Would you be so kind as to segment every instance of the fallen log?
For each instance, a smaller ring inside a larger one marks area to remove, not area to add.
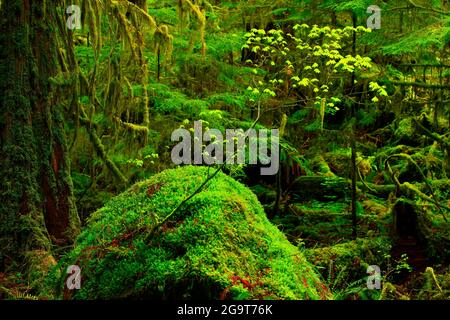
[[[312,176],[300,176],[291,185],[286,192],[303,199],[315,199],[325,201],[333,201],[344,198],[349,196],[350,181],[344,178],[338,177]],[[396,186],[392,184],[379,185],[367,182],[364,183],[360,181],[356,183],[359,191],[369,193],[382,198],[388,198],[389,194],[396,191]],[[447,190],[450,186],[450,181],[447,179],[441,179],[430,181],[435,191],[436,190]],[[429,189],[426,183],[409,183],[421,192],[428,192]],[[402,188],[401,192],[408,192],[408,189]]]
[[[362,182],[358,182],[357,185],[359,189],[372,194],[385,198],[389,197],[389,194],[396,191],[396,186],[393,184],[383,185],[379,185],[371,183],[366,182],[366,184],[370,189],[368,190]],[[431,182],[435,190],[437,189],[444,190],[450,188],[450,181],[447,179],[442,179],[440,180],[435,180]],[[423,191],[427,191],[428,187],[426,183],[416,183],[418,184],[413,184],[418,190]]]

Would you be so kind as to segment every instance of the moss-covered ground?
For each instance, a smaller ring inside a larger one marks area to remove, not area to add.
[[[114,198],[91,216],[87,226],[78,238],[74,249],[60,260],[58,266],[50,276],[48,280],[58,296],[63,296],[66,277],[64,267],[68,265],[79,265],[82,271],[82,288],[73,295],[74,299],[146,298],[278,299],[325,299],[333,297],[313,267],[296,247],[289,242],[283,233],[268,220],[259,201],[249,189],[222,173],[211,179],[204,188],[165,222],[160,223],[180,203],[201,185],[213,171],[203,167],[185,167],[177,169],[168,170],[149,179],[138,183],[122,194]]]

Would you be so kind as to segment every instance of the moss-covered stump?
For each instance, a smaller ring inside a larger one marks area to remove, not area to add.
[[[167,216],[181,202],[203,183],[212,170],[201,167],[184,167],[165,171],[149,180],[138,183],[122,194],[114,198],[103,208],[94,213],[84,231],[77,239],[75,248],[60,261],[57,271],[48,280],[59,288],[58,295],[77,299],[140,298],[169,299],[322,299],[331,298],[331,294],[303,256],[267,218],[255,195],[247,188],[221,172],[209,182],[207,186],[151,235],[150,230]],[[69,294],[61,292],[66,280],[65,269],[70,265],[78,265],[81,269],[82,284],[81,289]]]

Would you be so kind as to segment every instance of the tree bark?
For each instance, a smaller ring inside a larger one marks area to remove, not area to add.
[[[63,108],[55,88],[50,84],[49,79],[58,73],[56,14],[64,14],[64,7],[57,13],[57,1],[29,0],[9,0],[2,2],[0,14],[0,26],[2,31],[0,37],[0,74],[2,78],[0,82],[0,143],[1,147],[0,156],[2,163],[0,170],[1,181],[0,226],[0,271],[9,269],[20,262],[26,252],[37,249],[48,251],[52,242],[58,245],[70,243],[79,228],[79,220],[73,198],[73,189],[68,158],[63,116]]]

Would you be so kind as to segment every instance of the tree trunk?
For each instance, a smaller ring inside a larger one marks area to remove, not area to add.
[[[2,78],[0,82],[0,111],[0,158],[2,162],[0,170],[1,181],[0,228],[0,271],[8,269],[21,260],[26,252],[37,249],[49,250],[52,242],[59,245],[69,243],[78,230],[79,220],[73,198],[73,188],[70,173],[64,129],[63,110],[59,96],[51,86],[49,79],[58,73],[56,41],[56,14],[63,14],[64,8],[56,13],[57,1],[29,0],[9,0],[3,1],[0,13],[0,25],[2,31],[0,37],[0,74]]]
[[[355,240],[357,237],[357,213],[356,204],[357,202],[356,195],[357,190],[356,181],[357,172],[356,161],[356,107],[355,103],[352,103],[351,111],[352,113],[352,121],[351,144],[351,192],[352,204],[351,208],[352,212],[352,235]],[[353,56],[356,56],[356,33],[354,30],[353,35],[352,52]],[[357,16],[353,11],[352,16],[353,27],[356,28],[357,26]],[[352,81],[351,86],[354,87],[355,83],[355,74],[353,71],[352,76]]]

